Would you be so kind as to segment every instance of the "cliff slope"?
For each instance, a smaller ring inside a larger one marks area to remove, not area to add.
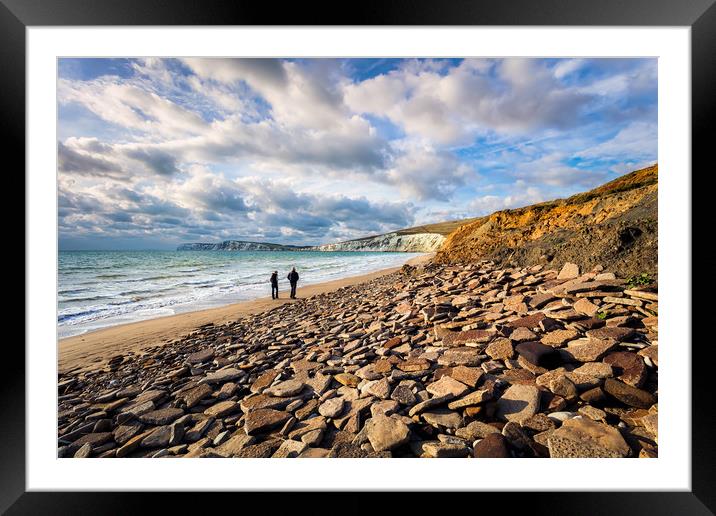
[[[514,266],[522,266],[543,263],[559,269],[565,262],[574,262],[587,269],[600,265],[624,277],[646,273],[656,279],[658,270],[658,164],[628,174],[594,189],[571,197],[510,210],[499,211],[464,224],[450,234],[434,259],[440,263],[467,263],[487,259]]]

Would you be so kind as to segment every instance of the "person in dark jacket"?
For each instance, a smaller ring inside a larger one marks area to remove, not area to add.
[[[295,299],[296,297],[296,291],[297,283],[299,279],[299,275],[294,266],[290,272],[287,277],[290,283],[291,289],[290,298]]]
[[[271,276],[270,280],[271,284],[272,295],[272,299],[278,299],[279,295],[278,294],[278,272],[274,271]]]

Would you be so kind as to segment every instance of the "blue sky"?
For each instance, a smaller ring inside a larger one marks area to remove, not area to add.
[[[61,249],[170,249],[181,243],[235,239],[297,244],[335,242],[420,224],[476,216],[565,196],[585,190],[657,161],[657,59],[210,59],[71,59],[60,59],[58,89],[59,236]]]

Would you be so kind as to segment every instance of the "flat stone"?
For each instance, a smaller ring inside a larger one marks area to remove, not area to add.
[[[239,404],[235,401],[225,400],[227,401],[222,401],[211,406],[204,411],[204,414],[208,416],[220,418],[224,417],[234,412],[239,408]]]
[[[475,329],[473,330],[469,330],[457,332],[452,332],[444,336],[442,342],[444,346],[453,347],[457,347],[472,344],[480,344],[489,342],[495,335],[495,332],[491,330]]]
[[[514,354],[514,349],[511,340],[507,338],[501,337],[496,339],[488,345],[485,351],[492,359],[499,360],[507,360],[512,358]]]
[[[484,403],[492,398],[492,391],[489,389],[480,389],[452,402],[448,403],[448,409],[454,410],[465,407],[477,405]]]
[[[290,379],[269,387],[264,390],[264,394],[267,394],[271,396],[282,397],[294,396],[301,392],[305,387],[305,383],[296,379]]]
[[[446,350],[438,359],[438,364],[444,366],[453,367],[462,365],[465,366],[477,366],[481,363],[479,350],[475,348],[461,347]]]
[[[656,397],[650,393],[619,381],[612,378],[607,378],[604,382],[604,391],[626,405],[639,408],[649,408],[657,402]]]
[[[611,366],[617,379],[627,384],[637,387],[641,387],[646,379],[647,375],[647,370],[643,358],[635,353],[627,352],[611,352],[603,358],[603,362]]]
[[[517,345],[515,349],[518,354],[533,365],[544,367],[553,366],[558,362],[558,356],[555,352],[554,348],[540,343],[541,342],[524,342]]]
[[[587,331],[586,334],[588,338],[596,340],[611,340],[622,341],[633,336],[635,332],[634,328],[607,326]]]
[[[449,373],[449,376],[458,381],[472,388],[475,388],[484,374],[484,372],[481,368],[473,367],[468,367],[460,365],[452,368]]]
[[[497,416],[502,420],[520,422],[532,416],[539,410],[540,392],[536,386],[516,384],[509,387],[497,402]]]
[[[439,397],[450,396],[453,398],[460,397],[469,391],[468,387],[464,384],[456,380],[449,376],[443,376],[441,379],[426,386],[426,390],[434,397]]]
[[[382,400],[372,404],[370,408],[372,417],[374,417],[378,414],[388,416],[398,412],[400,406],[399,403],[393,400]]]
[[[269,387],[280,373],[280,371],[274,370],[269,370],[260,375],[252,384],[250,387],[250,392],[255,393],[260,393],[264,391],[268,387]]]
[[[211,360],[214,356],[214,350],[208,348],[192,354],[187,357],[186,362],[190,364],[199,364]]]
[[[410,372],[416,372],[425,371],[431,368],[431,364],[428,360],[421,358],[412,358],[398,363],[397,366],[401,371]]]
[[[577,368],[572,373],[581,375],[594,377],[603,379],[604,378],[613,377],[614,373],[611,365],[603,362],[588,362]]]
[[[562,348],[568,358],[581,362],[593,362],[600,359],[619,344],[615,339],[594,340],[584,340],[572,341],[566,348]]]
[[[389,398],[391,391],[391,387],[389,382],[387,378],[382,378],[382,379],[369,382],[360,391],[374,396],[381,399],[385,399]]]
[[[473,446],[473,457],[478,458],[510,458],[511,456],[508,450],[506,438],[499,432],[488,434]]]
[[[172,408],[170,407],[148,412],[137,417],[141,422],[154,425],[167,425],[184,414],[183,410],[179,408]]]
[[[292,417],[289,413],[272,409],[258,409],[250,412],[246,415],[244,424],[245,432],[249,435],[254,435],[267,432],[286,423]]]
[[[216,384],[234,380],[246,374],[238,369],[232,368],[227,368],[207,374],[207,375],[198,382],[201,384]]]
[[[293,400],[293,398],[283,398],[270,396],[264,393],[260,394],[248,396],[240,400],[240,406],[243,412],[247,412],[258,409],[266,408],[277,409],[285,409]]]
[[[531,329],[539,327],[540,322],[545,319],[546,319],[546,315],[542,312],[536,312],[536,313],[513,320],[508,323],[508,326],[515,328],[527,328]]]
[[[599,311],[599,307],[585,298],[581,298],[576,302],[574,303],[573,307],[576,312],[589,316],[593,316]]]
[[[366,433],[372,447],[377,452],[394,449],[407,443],[410,437],[410,430],[408,426],[400,420],[395,418],[378,415],[370,419],[366,422]]]
[[[68,446],[68,452],[73,454],[85,444],[90,444],[93,449],[98,447],[112,440],[112,432],[101,432],[99,433],[89,433],[79,438]]]
[[[112,433],[114,441],[118,444],[122,445],[142,430],[143,426],[140,422],[132,422],[121,425],[114,429]]]
[[[560,271],[557,277],[558,280],[569,280],[574,279],[579,277],[579,266],[576,264],[570,262],[566,262]]]
[[[141,446],[144,447],[154,448],[159,447],[165,447],[169,444],[171,435],[171,428],[167,425],[161,426],[155,429],[146,437],[141,441]]]
[[[487,435],[500,432],[496,427],[479,421],[473,421],[464,427],[456,429],[455,436],[471,441],[485,438]]]
[[[580,419],[570,419],[564,422],[561,427],[554,431],[547,440],[550,456],[554,458],[614,458],[627,457],[631,450],[618,430],[607,425],[587,419]]]
[[[318,410],[319,414],[325,417],[331,418],[335,418],[343,411],[344,407],[344,399],[341,397],[334,397],[336,398],[331,398],[325,401],[319,406]]]
[[[353,387],[357,387],[362,380],[357,376],[349,373],[340,373],[333,376],[333,378],[341,384],[346,386]]]
[[[387,349],[392,349],[402,344],[402,337],[396,336],[397,337],[393,337],[387,341],[383,344],[383,347]]]
[[[93,449],[91,444],[89,443],[85,443],[76,451],[73,457],[74,458],[87,458],[91,456],[92,450]]]
[[[401,405],[410,406],[414,405],[416,402],[416,398],[414,394],[411,389],[406,386],[402,385],[397,385],[393,390],[391,394],[391,398],[401,404]]]
[[[289,440],[284,441],[271,457],[274,458],[292,458],[296,457],[306,449],[308,445],[300,441]]]
[[[542,336],[541,341],[543,344],[548,345],[552,347],[561,347],[570,341],[576,338],[579,334],[577,331],[568,329],[561,329],[552,331]]]
[[[429,442],[423,444],[423,451],[428,457],[437,458],[453,458],[468,457],[470,454],[470,450],[467,446],[458,444],[451,444],[440,442]]]
[[[202,384],[187,391],[182,394],[182,399],[184,399],[187,408],[191,408],[197,405],[201,401],[212,393],[212,388],[205,384]]]
[[[459,428],[462,424],[462,416],[456,412],[442,409],[444,410],[438,410],[427,412],[423,412],[421,415],[425,422],[435,427],[453,429]]]
[[[533,331],[526,327],[518,327],[510,334],[509,339],[515,342],[521,342],[532,341],[538,339],[538,336]]]
[[[651,345],[639,351],[638,354],[639,355],[650,360],[654,365],[658,367],[658,345]]]
[[[215,449],[215,452],[225,457],[233,457],[240,453],[246,447],[255,443],[256,439],[252,436],[247,435],[243,433],[236,433],[226,441]]]
[[[561,375],[551,381],[549,386],[551,391],[555,394],[562,397],[569,402],[574,401],[578,395],[578,390],[574,383],[565,375]]]

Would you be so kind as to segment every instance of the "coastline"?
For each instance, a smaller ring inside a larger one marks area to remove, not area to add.
[[[268,296],[218,307],[187,312],[113,326],[58,340],[58,372],[63,373],[69,371],[101,368],[113,356],[132,352],[137,353],[148,347],[160,346],[187,335],[201,326],[211,323],[218,325],[233,321],[243,316],[256,314],[294,301],[289,299],[287,290],[281,290],[278,302]],[[393,267],[364,274],[298,287],[298,300],[320,294],[334,291],[344,287],[359,284],[398,271],[401,267]],[[427,253],[406,261],[406,264],[415,265],[429,261],[435,253]]]

